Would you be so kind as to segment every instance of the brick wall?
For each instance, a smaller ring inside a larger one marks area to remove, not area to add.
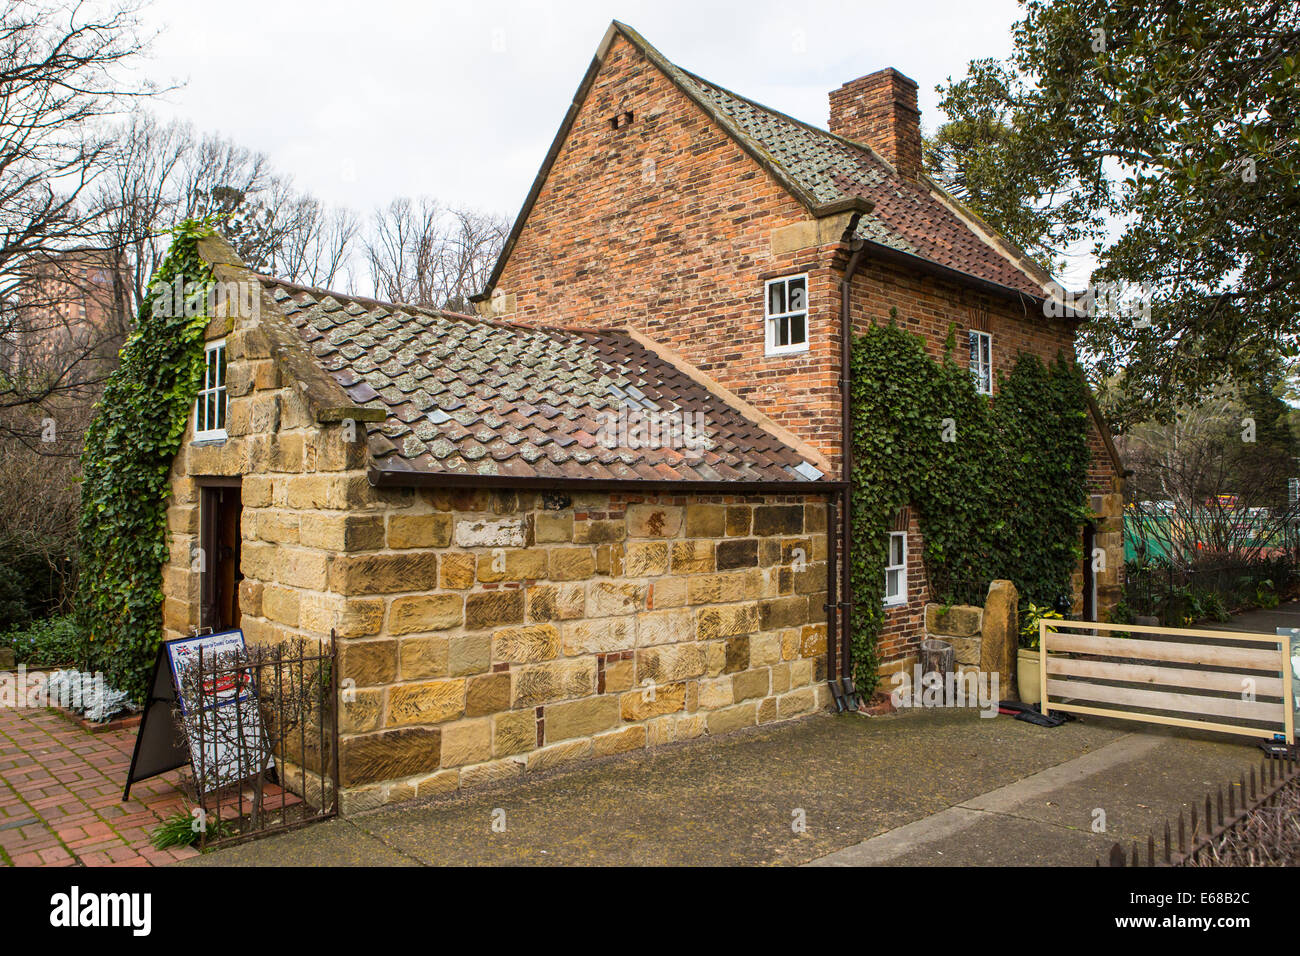
[[[601,327],[630,326],[671,349],[777,422],[824,450],[838,442],[838,286],[830,267],[832,245],[774,252],[773,232],[810,218],[805,210],[642,55],[619,36],[604,63],[520,235],[495,291],[515,307],[501,316],[516,321]],[[764,353],[764,280],[780,274],[809,272],[811,347],[807,353],[767,358]],[[633,123],[614,131],[609,119],[622,110],[633,111]]]

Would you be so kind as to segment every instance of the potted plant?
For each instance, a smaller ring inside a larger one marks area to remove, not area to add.
[[[1037,703],[1041,702],[1039,639],[1040,641],[1040,621],[1044,619],[1064,619],[1061,613],[1050,607],[1037,605],[1030,601],[1020,629],[1017,668],[1017,684],[1020,700],[1025,703]]]

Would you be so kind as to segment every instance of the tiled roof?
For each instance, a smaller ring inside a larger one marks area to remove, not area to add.
[[[855,200],[867,200],[875,205],[859,219],[857,236],[897,254],[914,257],[955,272],[1040,299],[1045,297],[1046,273],[928,179],[914,180],[901,176],[867,146],[797,120],[739,96],[675,65],[630,27],[615,20],[606,35],[524,203],[485,289],[475,299],[487,299],[496,285],[542,187],[615,36],[625,37],[764,167],[779,183],[817,216],[842,211]]]
[[[384,406],[387,420],[369,426],[369,448],[376,467],[387,472],[550,479],[727,482],[800,482],[820,478],[804,457],[691,376],[624,332],[522,326],[405,305],[381,303],[263,278],[263,284],[313,356],[357,404]],[[637,431],[652,422],[669,441],[645,442]]]
[[[735,124],[732,131],[749,140],[749,145],[766,156],[821,205],[851,198],[869,199],[875,206],[859,220],[858,237],[1039,298],[1045,293],[1042,286],[972,229],[923,183],[900,176],[869,148],[763,107],[675,66],[679,85]]]

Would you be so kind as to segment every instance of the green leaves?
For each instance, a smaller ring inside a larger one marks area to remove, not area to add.
[[[168,556],[166,510],[170,494],[169,471],[180,444],[202,374],[203,332],[209,317],[201,307],[195,315],[170,315],[174,310],[153,308],[159,296],[170,294],[173,281],[196,283],[206,289],[212,280],[211,270],[198,254],[198,241],[212,232],[206,223],[188,220],[176,228],[168,255],[153,278],[149,295],[141,305],[136,328],[122,349],[120,365],[109,378],[84,442],[81,530],[83,565],[78,613],[81,627],[91,635],[92,665],[105,671],[110,682],[142,702],[147,689],[148,672],[161,639],[161,569]]]
[[[1085,386],[1077,366],[1061,357],[1047,367],[1036,356],[1021,354],[1007,379],[1000,379],[995,401],[977,394],[969,371],[952,361],[951,349],[940,363],[927,356],[924,340],[892,325],[874,327],[854,342],[852,361],[854,460],[851,524],[854,540],[851,562],[855,607],[852,641],[855,682],[867,695],[876,687],[888,533],[898,509],[911,506],[917,514],[924,543],[924,560],[935,601],[951,601],[941,582],[986,582],[998,577],[1014,580],[1024,599],[1050,604],[1066,590],[1079,559],[1078,540],[1084,517],[1089,456]]]

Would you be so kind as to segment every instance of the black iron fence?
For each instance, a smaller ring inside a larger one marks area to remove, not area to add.
[[[1155,618],[1164,626],[1181,626],[1202,621],[1225,621],[1232,612],[1245,608],[1274,606],[1292,594],[1300,583],[1300,568],[1295,551],[1250,561],[1214,562],[1182,568],[1168,562],[1128,562],[1125,567],[1124,602],[1132,615]]]
[[[1150,834],[1143,849],[1135,841],[1128,850],[1120,842],[1113,845],[1105,865],[1116,867],[1153,866],[1294,865],[1300,857],[1300,831],[1296,827],[1296,807],[1300,805],[1300,768],[1293,749],[1282,759],[1266,760],[1260,768],[1229,782],[1226,789],[1219,786],[1216,800],[1210,793],[1192,803],[1189,810],[1180,809],[1176,827],[1166,819],[1162,841]]]
[[[338,815],[339,783],[338,750],[338,686],[336,646],[332,633],[329,643],[298,640],[270,645],[256,645],[204,659],[202,653],[178,675],[182,698],[189,706],[177,706],[177,724],[192,755],[191,795],[199,811],[200,846],[206,848],[294,828]]]

